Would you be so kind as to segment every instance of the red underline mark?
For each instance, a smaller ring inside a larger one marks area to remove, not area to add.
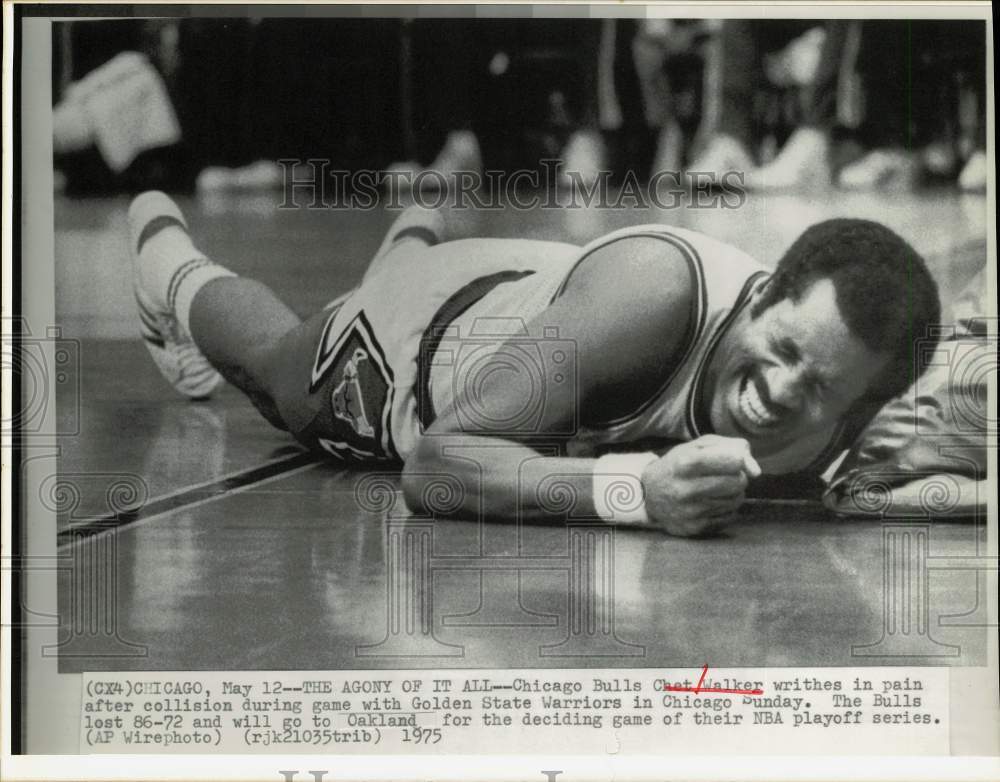
[[[706,664],[703,668],[700,679],[695,687],[688,687],[672,685],[663,686],[663,691],[682,692],[691,692],[696,694],[707,693],[741,694],[746,695],[763,695],[763,689],[739,689],[717,688],[704,688],[701,686],[707,676],[708,665]]]

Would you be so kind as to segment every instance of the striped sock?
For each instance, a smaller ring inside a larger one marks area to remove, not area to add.
[[[211,280],[226,277],[236,277],[234,273],[207,258],[195,247],[186,231],[174,221],[156,226],[155,233],[145,230],[140,240],[140,254],[143,260],[142,266],[143,272],[154,276],[148,281],[150,290],[162,297],[161,301],[176,318],[185,333],[190,334],[189,322],[191,303],[200,289]],[[154,221],[146,228],[153,228]]]
[[[220,265],[203,258],[196,258],[178,267],[171,282],[169,302],[172,310],[181,326],[187,334],[191,334],[190,325],[190,313],[192,303],[197,293],[209,282],[216,279],[230,277],[234,279],[237,275]]]

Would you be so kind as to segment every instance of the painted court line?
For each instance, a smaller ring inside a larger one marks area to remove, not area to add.
[[[108,515],[72,526],[58,533],[56,539],[60,549],[105,533],[134,527],[140,522],[146,522],[177,510],[199,506],[314,467],[322,463],[314,453],[302,452],[292,456],[225,476],[208,482],[194,485],[173,493],[156,498],[133,510]]]
[[[193,508],[273,481],[318,466],[326,461],[312,452],[298,452],[288,457],[186,487],[150,500],[140,507],[71,525],[57,534],[57,544],[59,548],[64,548],[108,532],[130,528],[182,509]],[[816,501],[797,499],[780,500],[751,498],[747,500],[748,504],[761,504],[814,505]]]

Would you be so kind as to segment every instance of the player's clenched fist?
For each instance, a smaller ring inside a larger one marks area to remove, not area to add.
[[[644,469],[642,477],[646,511],[652,524],[677,536],[693,536],[716,529],[733,520],[735,512],[744,501],[744,495],[749,479],[760,475],[761,469],[751,454],[750,446],[746,440],[715,435],[705,435],[693,441],[676,446]]]

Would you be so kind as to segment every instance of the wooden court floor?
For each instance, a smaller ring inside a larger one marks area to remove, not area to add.
[[[57,388],[61,438],[56,481],[48,486],[59,512],[61,670],[577,667],[695,667],[982,663],[985,659],[985,578],[960,564],[984,549],[982,525],[913,519],[907,525],[835,520],[816,502],[751,502],[726,534],[694,541],[559,520],[548,526],[496,525],[408,517],[398,498],[398,476],[349,471],[303,454],[288,436],[271,428],[232,387],[204,404],[180,400],[159,376],[134,333],[124,199],[55,202],[56,306],[61,338],[73,341],[79,356]],[[986,232],[986,200],[933,190],[906,197],[847,196],[749,198],[741,209],[502,211],[484,215],[483,234],[561,239],[580,243],[623,225],[662,221],[704,230],[772,264],[805,226],[830,216],[864,216],[883,220],[928,255]],[[395,214],[386,211],[278,210],[276,195],[181,199],[198,245],[214,259],[267,283],[305,316],[356,282]],[[954,271],[944,261],[933,270],[945,285]]]

